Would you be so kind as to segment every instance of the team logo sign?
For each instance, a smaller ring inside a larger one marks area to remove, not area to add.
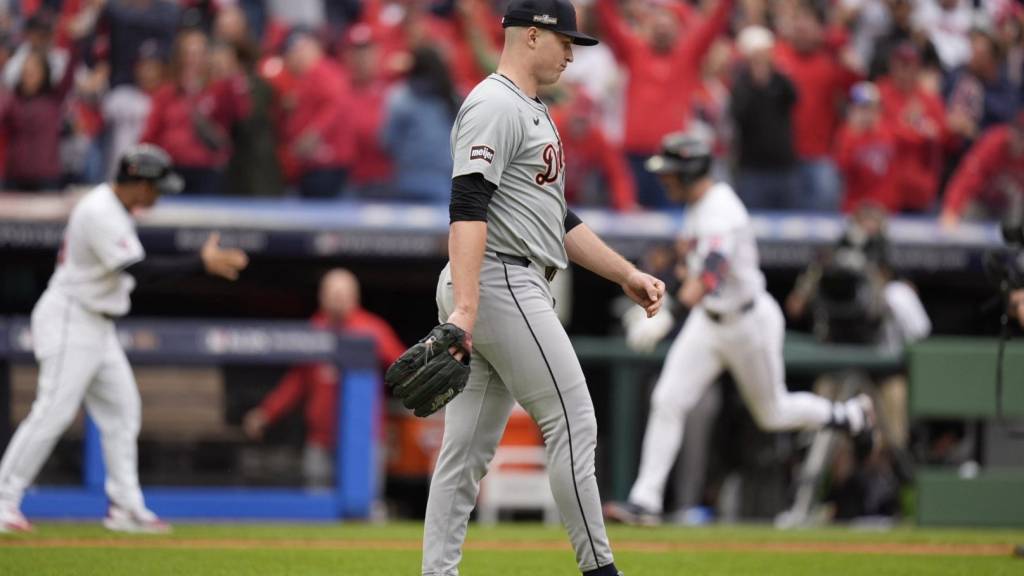
[[[495,155],[494,149],[488,146],[482,145],[472,146],[470,153],[470,160],[482,160],[488,163],[492,163]]]

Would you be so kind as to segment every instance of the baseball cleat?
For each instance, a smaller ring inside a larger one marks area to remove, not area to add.
[[[0,533],[26,533],[33,532],[34,528],[31,524],[18,509],[13,507],[4,509],[0,512]]]
[[[629,502],[608,502],[603,508],[604,515],[607,520],[611,522],[616,522],[636,526],[656,526],[660,525],[662,521],[661,514],[650,510],[640,505]]]
[[[171,532],[171,526],[157,517],[152,511],[144,508],[137,510],[128,510],[112,505],[108,509],[108,513],[103,522],[103,526],[109,530],[117,532],[143,534],[166,534]]]

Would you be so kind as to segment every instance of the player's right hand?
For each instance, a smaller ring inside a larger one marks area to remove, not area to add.
[[[224,249],[219,246],[220,236],[218,232],[212,232],[202,247],[200,255],[207,273],[213,275],[222,277],[229,280],[236,280],[240,272],[248,266],[248,257],[244,251],[232,248]]]
[[[665,288],[664,282],[650,275],[635,269],[622,284],[622,288],[625,294],[632,300],[645,309],[648,318],[655,316],[662,305]]]

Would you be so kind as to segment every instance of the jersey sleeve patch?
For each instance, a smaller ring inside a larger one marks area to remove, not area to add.
[[[475,145],[471,147],[469,157],[470,161],[477,160],[481,160],[486,162],[489,164],[493,163],[495,155],[495,151],[492,147],[484,145]]]

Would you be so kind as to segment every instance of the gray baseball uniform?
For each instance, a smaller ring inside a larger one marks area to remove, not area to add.
[[[579,568],[584,572],[611,565],[613,561],[605,530],[595,473],[596,419],[583,372],[568,337],[555,313],[545,270],[564,269],[568,262],[564,244],[564,162],[559,135],[544,104],[525,95],[508,79],[494,73],[478,85],[465,100],[453,128],[451,142],[455,176],[479,173],[497,187],[489,206],[486,251],[480,275],[480,298],[474,331],[471,375],[465,390],[446,409],[444,438],[431,485],[424,529],[423,575],[456,576],[469,516],[475,505],[480,482],[500,440],[513,404],[517,401],[539,425],[544,438],[553,493],[574,547]],[[449,265],[440,274],[437,290],[438,319],[445,322],[455,306]]]

